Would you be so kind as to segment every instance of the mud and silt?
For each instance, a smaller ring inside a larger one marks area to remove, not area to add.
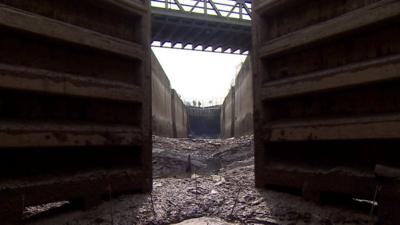
[[[56,215],[50,218],[30,222],[27,224],[44,225],[56,224],[69,225],[87,225],[92,224],[111,225],[154,224],[172,224],[181,223],[181,225],[200,224],[273,224],[303,224],[328,225],[332,224],[347,225],[357,224],[364,225],[374,224],[376,217],[362,211],[330,205],[319,205],[315,203],[305,201],[302,197],[270,190],[259,190],[254,187],[254,173],[252,141],[252,136],[238,139],[212,140],[171,139],[167,138],[155,137],[153,147],[154,182],[152,194],[126,195],[112,198],[99,206],[88,211],[73,211]]]

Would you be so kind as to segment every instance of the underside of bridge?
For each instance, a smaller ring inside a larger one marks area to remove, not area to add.
[[[214,51],[227,52],[227,51],[238,54],[248,53],[251,47],[251,26],[250,22],[243,21],[229,20],[212,16],[206,17],[190,13],[175,12],[170,10],[157,9],[153,9],[152,24],[152,40],[160,43],[154,46],[161,46],[175,48],[204,51]],[[166,45],[166,43],[170,43],[170,45]]]
[[[348,0],[344,1],[300,0],[64,0],[0,0],[0,223],[5,225],[94,224],[222,224],[283,224],[400,225],[400,93],[400,0]],[[249,55],[238,74],[223,104],[215,107],[187,106],[172,88],[162,67],[150,50],[152,44],[161,47]],[[197,218],[188,222],[183,220]]]
[[[174,48],[191,50],[217,52],[241,54],[248,54],[251,47],[251,1],[242,2],[232,1],[217,1],[213,0],[201,1],[188,1],[192,4],[183,4],[178,1],[157,0],[153,0],[152,3],[157,6],[152,8],[152,36],[153,46]]]

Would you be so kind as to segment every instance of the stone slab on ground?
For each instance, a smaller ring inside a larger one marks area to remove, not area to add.
[[[173,225],[238,225],[238,223],[230,223],[222,220],[218,218],[200,217],[202,218],[197,218],[184,221]]]

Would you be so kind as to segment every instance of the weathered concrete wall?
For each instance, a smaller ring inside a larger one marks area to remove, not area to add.
[[[224,135],[224,130],[225,118],[224,107],[222,103],[221,107],[220,118],[220,137],[222,138]]]
[[[400,49],[400,31],[399,27],[400,1],[376,0],[318,1],[325,4],[317,4],[313,1],[275,1],[255,0],[253,4],[253,66],[255,140],[255,164],[256,186],[261,187],[271,186],[298,189],[307,199],[318,200],[340,196],[348,198],[370,199],[380,186],[377,198],[380,219],[379,224],[400,224],[400,190],[400,180],[394,179],[388,182],[393,175],[393,171],[400,171],[400,158],[395,155],[400,147]]]
[[[154,54],[152,52],[152,120],[153,134],[166,137],[173,137],[173,126],[172,107],[172,103],[171,99],[172,93],[170,83],[161,65]]]
[[[252,70],[250,60],[251,59],[247,58],[242,67],[236,79],[234,88],[232,87],[224,101],[221,112],[221,137],[225,138],[234,137],[234,136],[238,137],[254,133],[253,132],[253,97]]]
[[[172,111],[173,127],[173,137],[178,138],[188,137],[187,136],[188,127],[187,118],[187,112],[186,107],[183,102],[180,98],[174,88],[171,92],[171,99],[172,103],[171,107]]]
[[[222,119],[221,135],[223,138],[227,138],[235,136],[234,135],[234,109],[235,91],[234,87],[232,87],[229,92],[223,103],[221,111],[222,117],[221,121]]]
[[[154,54],[152,53],[152,120],[153,134],[155,135],[167,137],[178,137],[180,138],[187,137],[187,132],[188,128],[186,107],[181,99],[175,90],[171,89],[170,81],[169,80],[161,65]]]
[[[214,106],[212,107],[204,107],[206,108],[198,107],[187,107],[189,126],[189,135],[193,137],[214,138],[219,137],[221,132],[220,125],[221,106]]]
[[[250,58],[247,58],[242,67],[236,79],[235,86],[234,123],[234,136],[238,137],[254,133],[253,132],[253,97],[252,70],[251,65]]]
[[[0,214],[1,224],[22,224],[24,206],[31,206],[60,201],[70,201],[79,202],[78,206],[87,208],[101,202],[101,197],[110,192],[110,186],[113,193],[148,192],[152,190],[151,109],[151,82],[150,35],[151,21],[149,1],[118,1],[98,0],[94,1],[46,0],[35,1],[15,0],[0,0],[0,34],[0,118],[1,122],[0,133]]]

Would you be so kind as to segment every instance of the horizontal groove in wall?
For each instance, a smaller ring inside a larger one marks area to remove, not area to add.
[[[400,2],[393,0],[383,0],[378,2],[353,11],[351,12],[324,22],[311,26],[302,30],[291,33],[275,39],[263,44],[259,50],[258,55],[263,58],[272,56],[276,54],[281,53],[303,46],[313,43],[314,44],[318,41],[359,29],[400,15]]]
[[[9,27],[16,29],[34,33],[52,38],[60,39],[61,40],[102,50],[122,55],[140,60],[144,57],[144,48],[138,44],[120,39],[76,26],[33,14],[0,4],[0,24]]]
[[[261,34],[261,39],[263,43],[300,30],[332,19],[382,0],[362,0],[340,1],[312,0],[298,0],[294,1],[289,1],[290,4],[284,4],[285,1],[280,1],[275,5],[285,6],[279,8],[282,10],[275,10],[262,14],[260,18],[262,22],[260,27],[264,28]]]
[[[295,141],[330,140],[346,140],[369,139],[396,139],[400,138],[400,115],[390,115],[386,116],[382,115],[383,116],[369,117],[346,118],[342,119],[316,120],[311,120],[295,122],[289,122],[273,123],[265,126],[265,130],[269,130],[268,134],[265,138],[266,141]]]
[[[132,85],[141,86],[143,81],[144,67],[145,63],[139,60],[95,49],[73,44],[66,42],[53,39],[45,38],[39,35],[34,35],[16,30],[3,27],[0,27],[0,31],[2,34],[2,41],[0,44],[0,63],[12,65],[16,67],[20,66],[29,67],[63,73],[72,74],[76,76],[95,78],[126,83]]]
[[[13,9],[21,13],[28,15],[36,15],[36,18],[48,18],[52,21],[58,21],[63,24],[68,24],[99,33],[142,45],[144,41],[142,35],[143,21],[145,21],[147,6],[134,0],[128,0],[130,3],[121,3],[126,0],[87,0],[83,1],[75,0],[37,0],[33,1],[19,0],[0,0],[1,8]],[[42,22],[42,19],[37,22]],[[135,6],[137,6],[135,11]]]
[[[89,178],[86,182],[92,182],[94,178],[111,178],[111,175],[117,175],[117,172],[123,173],[138,174],[144,174],[140,170],[142,163],[140,159],[143,150],[135,144],[130,146],[113,146],[93,147],[89,146],[59,147],[42,147],[38,148],[2,149],[1,151],[4,156],[0,160],[0,169],[1,181],[3,181],[3,185],[10,188],[33,187],[46,184],[53,185],[59,182],[84,180]],[[62,180],[63,178],[68,180]]]
[[[0,89],[0,118],[5,121],[35,122],[52,123],[92,124],[115,125],[122,124],[136,126],[141,126],[142,103],[138,103],[122,101],[115,101],[92,98],[83,98],[59,95],[50,95],[45,93],[33,92],[23,92],[12,90]]]
[[[288,97],[316,92],[329,91],[336,89],[377,82],[400,78],[400,55],[392,56],[348,65],[332,69],[317,72],[306,75],[273,81],[265,83],[262,88],[262,98],[266,100],[271,99]]]
[[[13,89],[24,91],[34,91],[65,95],[98,98],[121,101],[142,102],[143,100],[143,91],[137,86],[119,82],[109,81],[102,79],[87,77],[81,77],[70,74],[39,69],[29,67],[8,65],[0,63],[0,88]]]
[[[263,83],[272,82],[278,80],[287,79],[295,77],[300,77],[315,73],[349,67],[358,63],[365,63],[382,60],[400,55],[400,46],[397,41],[400,37],[400,32],[397,28],[399,24],[400,19],[388,21],[380,26],[373,26],[353,34],[352,36],[346,36],[331,40],[328,42],[316,44],[304,50],[295,52],[289,52],[283,55],[270,58],[262,59],[263,73]]]
[[[298,95],[286,98],[282,98],[267,100],[263,102],[263,108],[266,113],[266,118],[268,122],[294,120],[325,119],[348,117],[367,116],[375,114],[379,115],[384,114],[392,114],[400,111],[400,90],[398,86],[400,83],[400,79],[373,83],[366,85],[362,85],[316,93],[311,93],[304,95]]]

